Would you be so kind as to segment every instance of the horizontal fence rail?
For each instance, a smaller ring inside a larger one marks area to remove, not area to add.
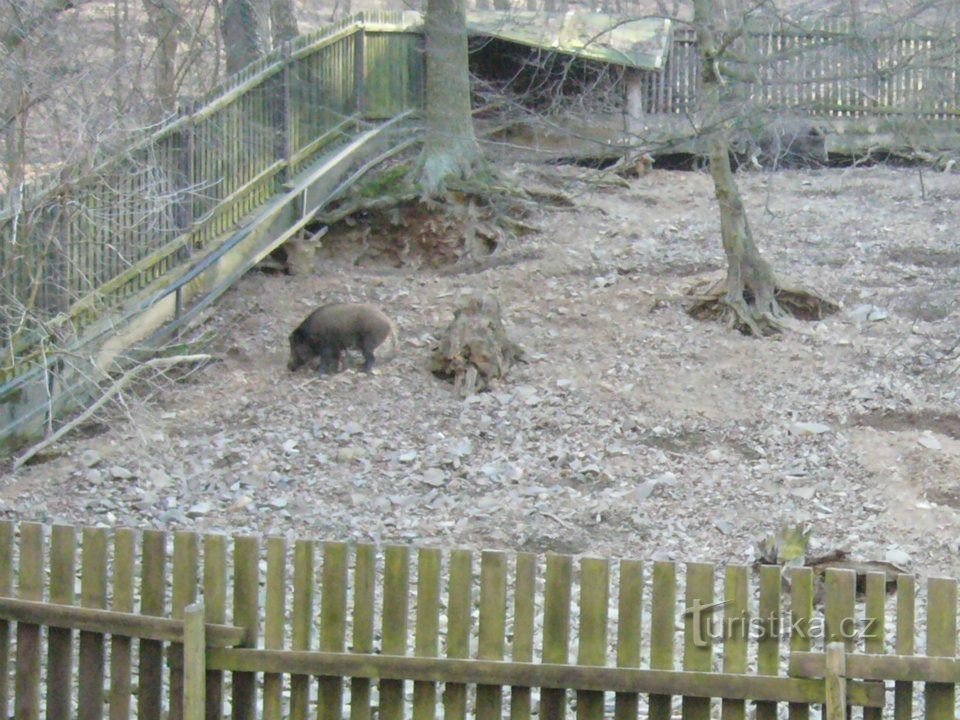
[[[883,572],[858,578],[853,570],[829,570],[821,578],[808,569],[683,564],[493,551],[480,552],[250,537],[15,524],[0,522],[0,711],[22,718],[82,716],[120,718],[138,718],[184,717],[185,708],[204,706],[206,718],[222,718],[228,703],[234,718],[378,717],[451,718],[529,718],[539,703],[539,718],[564,718],[575,705],[578,718],[672,718],[681,707],[684,718],[744,718],[809,717],[816,706],[826,707],[828,719],[843,717],[843,706],[861,706],[865,717],[911,717],[915,703],[923,702],[928,718],[955,717],[957,673],[957,581],[933,577],[919,593],[912,576],[900,575],[894,595]],[[926,654],[914,652],[925,625]],[[887,617],[895,617],[896,633],[886,630]]]

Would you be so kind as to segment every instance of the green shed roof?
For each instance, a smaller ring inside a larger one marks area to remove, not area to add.
[[[555,13],[528,11],[468,11],[467,26],[469,34],[487,36],[618,65],[658,71],[664,67],[670,42],[672,24],[668,18],[648,18],[631,20],[600,13],[581,12]]]

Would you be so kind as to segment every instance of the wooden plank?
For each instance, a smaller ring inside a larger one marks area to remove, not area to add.
[[[450,557],[448,599],[447,659],[465,659],[469,657],[472,601],[472,584],[473,580],[472,565],[472,553],[467,550],[452,550]],[[443,695],[444,713],[445,720],[465,720],[467,697],[465,684],[447,681]]]
[[[385,556],[382,625],[381,632],[383,654],[406,656],[409,595],[409,549],[402,546],[388,546],[385,551]],[[383,679],[379,684],[380,694],[379,717],[383,720],[404,720],[404,681],[399,679]]]
[[[927,582],[928,603],[927,608],[927,655],[931,657],[957,657],[957,581],[949,578],[930,577]],[[956,709],[956,679],[950,683],[938,683],[926,682],[925,687],[925,717],[931,720],[954,717]]]
[[[10,711],[11,631],[10,622],[6,619],[0,619],[0,718],[10,718]],[[14,525],[11,521],[0,521],[0,596],[7,597],[11,596],[13,592],[13,573]]]
[[[759,589],[760,593],[758,611],[761,631],[758,643],[757,671],[759,675],[775,675],[779,674],[780,658],[780,628],[782,619],[780,606],[781,598],[781,571],[779,566],[762,566],[760,570]],[[756,702],[756,720],[777,720],[778,715],[776,702]]]
[[[532,662],[534,645],[536,580],[536,556],[531,553],[518,553],[516,559],[514,593],[514,615],[512,653],[511,657],[514,662]],[[510,720],[530,720],[532,709],[531,689],[526,687],[511,686],[510,697]]]
[[[18,621],[15,669],[15,715],[18,720],[38,720],[40,712],[40,697],[39,692],[41,669],[41,647],[40,626]],[[44,543],[43,526],[37,523],[21,523],[20,528],[20,547],[18,595],[21,599],[40,601],[43,597],[43,582],[44,578],[43,547]]]
[[[621,560],[618,603],[617,668],[639,668],[641,657],[643,582],[643,563],[632,560]],[[633,693],[618,693],[615,698],[615,720],[636,720],[639,708],[639,696]]]
[[[953,683],[960,674],[960,658],[944,657],[930,657],[918,655],[906,655],[851,653],[846,659],[847,677],[875,681],[893,680],[899,682],[914,682]],[[798,652],[790,656],[790,675],[801,678],[823,678],[825,671],[825,657],[823,653],[815,652]]]
[[[913,655],[915,651],[915,606],[916,592],[914,575],[900,574],[897,579],[897,607],[896,650],[897,654],[903,656]],[[897,681],[894,687],[894,720],[913,720],[913,684],[908,681]]]
[[[730,565],[726,568],[724,580],[722,641],[723,645],[723,671],[732,674],[745,674],[747,670],[750,624],[749,599],[749,568],[742,565]],[[724,699],[721,704],[721,720],[746,720],[746,703],[741,700]]]
[[[578,656],[577,664],[589,666],[605,666],[607,659],[607,631],[609,607],[609,561],[601,558],[582,558],[580,565],[580,610]],[[601,720],[604,716],[604,693],[593,691],[577,691],[577,720]]]
[[[712,670],[713,630],[714,611],[720,609],[714,605],[713,574],[715,569],[711,563],[688,563],[686,567],[683,668],[687,671],[707,671]],[[684,697],[682,701],[682,713],[684,720],[709,720],[711,703],[709,698],[695,697]]]
[[[206,684],[205,663],[204,611],[203,604],[190,604],[184,611],[184,637],[183,650],[184,666],[183,671],[184,679],[184,695],[182,707],[185,720],[204,720],[206,707],[205,688]]]
[[[73,716],[73,634],[70,629],[50,627],[48,631],[48,657],[47,664],[46,717],[50,720],[65,720]],[[69,605],[75,602],[75,578],[76,534],[73,526],[55,525],[51,532],[49,601]]]
[[[441,553],[439,549],[431,548],[423,548],[418,551],[416,621],[414,654],[419,657],[437,657],[439,650],[439,629],[441,570]],[[413,707],[413,720],[434,720],[436,716],[436,684],[429,682],[416,682],[414,686]]]
[[[119,632],[111,635],[110,660],[109,720],[129,720],[131,709],[132,685],[132,638]],[[127,528],[114,531],[114,548],[111,610],[132,615],[134,608],[136,533],[131,529]]]
[[[267,541],[267,561],[266,594],[264,613],[264,647],[268,649],[282,649],[284,644],[284,625],[286,598],[286,540],[281,537],[269,537]],[[271,673],[263,675],[263,720],[280,720],[283,716],[283,674]]]
[[[853,650],[857,631],[855,619],[855,597],[856,573],[852,570],[828,569],[825,574],[824,613],[824,639],[825,645],[838,642],[843,643],[845,649],[848,653]]]
[[[866,600],[864,622],[862,633],[864,640],[864,652],[872,654],[883,654],[885,650],[885,636],[886,574],[882,572],[869,572],[866,577]],[[864,713],[864,720],[882,720],[882,709],[876,708],[865,708]]]
[[[844,642],[834,641],[827,644],[825,667],[825,695],[824,714],[825,720],[846,720],[849,716],[847,710],[845,657],[846,653]]]
[[[204,616],[207,623],[224,623],[226,619],[227,575],[227,537],[221,534],[209,534],[204,536],[203,545],[203,558],[204,562],[203,581]],[[208,720],[223,720],[224,683],[224,672],[209,669],[206,674],[205,703],[206,710],[205,714]],[[209,628],[205,634],[205,642],[210,643]]]
[[[60,628],[66,628],[99,634],[123,633],[131,637],[143,638],[149,641],[179,641],[182,637],[182,621],[138,614],[54,604],[46,602],[26,601],[0,597],[0,617],[21,622]],[[240,645],[246,630],[228,625],[206,624],[207,644],[224,647]]]
[[[790,647],[791,659],[796,652],[809,651],[812,646],[813,592],[813,574],[811,568],[793,568],[790,572],[791,589],[790,610],[791,616]],[[790,703],[789,708],[789,720],[809,720],[810,708],[807,704]]]
[[[348,553],[346,543],[326,542],[324,546],[324,555],[322,575],[320,631],[320,650],[330,652],[342,652],[345,646],[346,630],[346,611],[348,576],[347,561]],[[318,697],[318,720],[338,720],[342,717],[343,695],[342,677],[337,676],[323,676],[319,678]]]
[[[481,556],[478,658],[482,660],[502,660],[504,656],[506,619],[506,557],[502,552],[484,551]],[[480,720],[499,720],[502,716],[502,687],[495,685],[481,685],[477,687],[476,706],[476,717]]]
[[[256,647],[258,634],[259,580],[259,563],[260,547],[258,538],[249,536],[234,538],[233,624],[246,630],[241,647]],[[233,672],[232,703],[232,720],[255,720],[257,714],[256,701],[257,679],[255,672]]]
[[[822,703],[824,699],[823,681],[817,679],[754,675],[732,675],[720,672],[672,671],[580,666],[568,664],[526,663],[464,659],[339,653],[277,651],[232,648],[210,648],[208,652],[208,667],[225,670],[255,672],[285,672],[318,675],[329,674],[363,677],[384,681],[407,680],[475,684],[512,685],[550,689],[588,690],[702,697],[723,697],[778,702]],[[884,689],[876,683],[850,682],[848,686],[848,700],[851,704],[878,707],[884,703]]]
[[[309,540],[297,540],[294,550],[294,571],[292,625],[292,648],[296,651],[311,650],[313,619],[315,551],[315,543]],[[290,712],[291,720],[306,720],[309,711],[310,677],[303,675],[292,675],[290,682]],[[372,652],[372,641],[361,650],[357,650],[357,626],[354,625],[354,649],[358,652]],[[357,549],[358,568],[361,561],[361,548]],[[356,614],[354,622],[359,622]],[[352,703],[352,712],[356,710]],[[355,589],[357,581],[355,577]]]
[[[145,616],[164,616],[166,608],[165,598],[166,570],[166,535],[163,531],[146,530],[142,537],[141,588],[141,614]],[[139,662],[137,716],[138,720],[162,720],[162,710],[163,645],[158,639],[141,639],[139,646]]]
[[[98,720],[103,717],[105,684],[105,639],[102,633],[81,630],[79,639],[78,712],[79,720]],[[106,607],[107,593],[107,556],[108,538],[105,528],[84,528],[83,532],[82,557],[81,603],[83,607],[101,609]]]
[[[564,664],[568,663],[571,603],[572,559],[564,555],[548,555],[546,563],[545,589],[544,594],[543,644],[542,656],[544,664]],[[565,689],[544,687],[541,691],[541,703],[540,716],[549,720],[562,720],[566,713],[567,695]]]
[[[676,566],[671,562],[656,562],[653,567],[652,586],[650,670],[674,670],[674,638],[676,618]],[[670,720],[672,713],[672,698],[668,695],[652,694],[649,698],[649,720]]]
[[[187,606],[195,603],[199,569],[198,564],[199,537],[194,532],[178,531],[174,534],[172,599],[172,619],[182,620]],[[184,694],[182,669],[171,669],[169,678],[169,720],[179,720],[183,715],[183,700]],[[178,642],[171,645],[171,652],[183,652],[182,644]]]

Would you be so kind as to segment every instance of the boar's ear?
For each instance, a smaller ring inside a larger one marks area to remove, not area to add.
[[[289,338],[291,342],[298,342],[304,340],[305,333],[302,327],[298,327],[290,334]]]

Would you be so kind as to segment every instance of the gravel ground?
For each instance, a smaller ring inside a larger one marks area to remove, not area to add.
[[[334,539],[720,562],[751,562],[757,541],[786,522],[809,521],[816,553],[841,547],[864,559],[890,559],[922,574],[960,575],[960,416],[957,408],[960,253],[954,233],[960,222],[960,175],[878,167],[739,175],[758,242],[782,277],[818,288],[844,304],[840,314],[760,342],[685,316],[681,294],[724,267],[710,178],[704,173],[657,171],[621,187],[599,182],[596,173],[574,168],[516,171],[574,194],[576,207],[535,214],[541,233],[506,246],[502,260],[480,272],[452,272],[412,261],[398,268],[341,251],[336,241],[311,276],[250,275],[222,299],[197,333],[217,333],[209,349],[220,361],[176,381],[156,379],[100,417],[101,434],[69,437],[41,462],[1,476],[0,514],[20,520],[262,533]],[[512,336],[525,348],[528,360],[494,391],[461,401],[424,369],[432,342],[449,321],[460,293],[488,289],[499,295]],[[398,322],[402,339],[399,354],[368,377],[353,368],[333,377],[286,372],[287,334],[313,306],[328,300],[373,300]]]

